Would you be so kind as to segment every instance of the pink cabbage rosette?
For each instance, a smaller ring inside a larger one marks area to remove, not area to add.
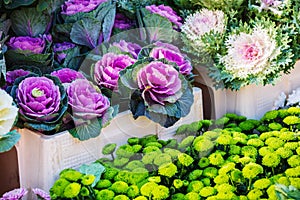
[[[28,51],[31,53],[35,54],[39,54],[43,53],[44,49],[45,49],[46,43],[44,39],[39,37],[35,38],[27,36],[20,36],[18,37],[11,37],[8,43],[7,44],[9,48],[9,49],[14,50]]]
[[[64,68],[57,70],[51,73],[52,76],[54,76],[58,77],[63,84],[66,83],[70,83],[75,80],[78,79],[83,79],[85,78],[83,74],[75,70],[68,68]]]
[[[119,42],[115,42],[110,46],[117,47],[121,52],[128,53],[135,59],[137,59],[138,55],[142,48],[141,46],[135,43],[124,41],[126,40],[120,40]]]
[[[152,13],[157,14],[168,19],[168,20],[176,26],[176,29],[179,29],[182,25],[182,18],[179,16],[177,14],[170,6],[160,5],[149,5],[151,6],[146,6],[145,8]]]
[[[85,79],[78,79],[74,81],[73,81],[67,89],[67,93],[69,102],[70,107],[71,105],[72,112],[74,117],[86,120],[96,119],[94,118],[102,117],[106,111],[110,106],[110,104],[109,99],[102,94],[93,87],[89,81]]]
[[[170,103],[174,103],[180,98],[182,94],[180,88],[181,90],[181,81],[179,77],[179,72],[175,68],[170,65],[165,64],[161,62],[152,62],[144,67],[138,72],[137,77],[137,81],[139,89],[143,90],[142,94],[143,98],[149,105],[158,104],[164,105],[168,102]]]
[[[119,73],[120,71],[133,64],[136,60],[132,58],[127,55],[111,53],[106,53],[108,54],[103,55],[102,59],[98,61],[95,65],[94,75],[94,79],[96,82],[98,86],[107,88],[113,90],[117,90],[118,85]]]
[[[156,46],[151,51],[149,56],[154,58],[157,59],[162,59],[164,58],[169,61],[172,62],[176,63],[179,69],[180,73],[184,75],[188,75],[191,74],[192,68],[192,66],[190,62],[180,51],[177,47],[171,44],[159,42],[156,42],[155,44]]]
[[[17,104],[19,108],[20,118],[25,127],[29,128],[43,132],[49,132],[56,131],[59,129],[63,115],[64,115],[67,109],[67,99],[66,94],[64,88],[58,78],[51,76],[47,76],[39,77],[34,74],[30,74],[30,75],[16,79],[13,87],[11,93]]]
[[[68,0],[61,6],[62,10],[62,12],[61,13],[65,15],[73,15],[80,12],[89,12],[96,9],[98,6],[104,2],[108,1],[106,0]]]
[[[182,117],[186,116],[189,112],[193,101],[192,88],[186,77],[179,72],[174,66],[165,62],[159,61],[152,58],[146,58],[137,61],[134,65],[128,67],[120,72],[120,76],[119,85],[122,96],[122,98],[128,98],[129,95],[129,106],[134,118],[136,119],[140,116],[145,116],[151,120],[165,127],[169,127],[173,125]]]

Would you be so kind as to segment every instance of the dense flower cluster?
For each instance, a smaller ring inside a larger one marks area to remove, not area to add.
[[[185,199],[189,200],[196,199],[278,199],[276,195],[285,195],[291,198],[300,193],[300,178],[299,135],[289,124],[283,121],[288,117],[299,117],[295,115],[295,109],[268,111],[261,120],[248,120],[244,117],[229,113],[216,120],[202,120],[180,127],[177,131],[177,135],[186,134],[181,141],[175,139],[161,140],[155,135],[150,135],[139,138],[129,138],[126,144],[116,147],[116,144],[107,144],[103,149],[104,155],[111,155],[111,158],[102,158],[95,162],[104,165],[106,171],[102,174],[100,179],[91,190],[95,193],[94,199],[131,199],[136,200],[153,198],[162,200]],[[61,184],[63,175],[51,188],[53,198],[57,194],[65,193],[67,189],[66,185],[71,183]],[[71,193],[80,197],[79,188],[81,179],[77,171],[72,172],[78,174],[77,181],[78,188],[74,187]],[[281,130],[273,130],[268,125],[275,121],[283,126]],[[287,113],[283,118],[278,115],[281,111]],[[187,132],[187,127],[194,131]],[[252,124],[251,128],[247,126],[244,124]]]

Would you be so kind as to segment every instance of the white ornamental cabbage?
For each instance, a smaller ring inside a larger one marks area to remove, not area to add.
[[[276,40],[273,35],[269,33],[268,29],[265,29],[261,27],[256,27],[252,33],[246,33],[242,32],[239,34],[233,34],[227,39],[225,43],[228,50],[227,55],[221,58],[221,61],[224,65],[227,71],[235,78],[246,79],[250,74],[258,78],[260,77],[264,78],[265,77],[272,72],[272,61],[275,60],[280,53],[280,49],[278,48]]]
[[[12,97],[6,93],[6,91],[0,89],[0,136],[1,136],[9,132],[10,132],[18,113],[18,108],[12,105],[13,101]]]

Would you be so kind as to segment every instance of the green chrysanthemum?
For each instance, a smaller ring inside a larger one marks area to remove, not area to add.
[[[209,159],[206,157],[202,157],[198,163],[198,165],[200,168],[204,168],[208,166],[210,163]]]
[[[158,170],[158,173],[163,176],[169,177],[170,178],[176,174],[177,172],[177,166],[172,163],[167,163],[162,165],[161,165]]]
[[[262,166],[258,164],[254,163],[250,163],[246,165],[242,170],[243,175],[245,178],[252,179],[256,177],[258,175],[263,173],[263,171],[264,171]]]
[[[203,188],[202,188],[199,193],[201,197],[208,197],[213,195],[216,194],[216,189],[210,186],[208,186]]]
[[[189,155],[184,153],[182,153],[178,155],[178,159],[180,163],[184,166],[189,166],[193,163],[194,159]]]
[[[287,177],[280,177],[277,182],[277,183],[282,184],[286,186],[289,186],[290,184],[289,178]]]
[[[286,131],[282,132],[279,136],[279,138],[283,140],[284,141],[288,141],[295,140],[296,139],[295,134],[294,132],[289,131]]]
[[[140,189],[140,191],[143,196],[150,197],[152,193],[153,190],[157,187],[158,187],[158,184],[154,182],[147,182],[149,183],[145,183]]]
[[[222,153],[217,152],[210,154],[210,156],[208,158],[210,162],[210,164],[217,166],[219,166],[223,164],[224,162],[223,156],[220,154]]]
[[[292,125],[299,124],[300,122],[300,118],[296,116],[288,116],[284,118],[283,121],[284,123],[288,125]]]
[[[200,191],[204,186],[204,184],[200,181],[191,181],[188,186],[187,191],[190,192],[194,192],[199,193]]]
[[[292,167],[295,167],[300,166],[300,155],[294,155],[292,156],[287,160],[289,165]]]
[[[223,134],[219,136],[216,141],[217,141],[218,144],[224,145],[228,145],[232,144],[233,140],[233,139],[230,135],[224,134]]]
[[[272,153],[270,153],[264,156],[263,157],[262,161],[262,165],[269,167],[277,167],[279,164],[281,160],[279,155]]]
[[[272,137],[268,138],[265,142],[265,144],[269,146],[271,148],[275,149],[275,150],[284,145],[284,141],[278,138]]]
[[[264,193],[260,190],[258,189],[254,189],[250,191],[247,196],[249,199],[260,199],[260,198],[263,194]]]
[[[227,183],[222,183],[224,184],[216,185],[215,187],[219,193],[230,191],[233,192],[237,189],[235,187]]]
[[[265,178],[261,179],[260,179],[254,182],[253,187],[257,189],[263,189],[267,188],[271,185],[271,181],[269,179]]]
[[[71,169],[67,169],[63,170],[60,174],[60,177],[65,179],[69,181],[75,182],[79,180],[79,179],[84,175],[78,171]]]
[[[113,200],[114,196],[115,196],[114,192],[108,189],[104,189],[100,191],[96,194],[96,199],[99,200]]]
[[[299,144],[298,142],[288,142],[284,144],[284,147],[289,149],[292,150],[296,150],[298,148]]]
[[[232,155],[236,155],[240,154],[241,149],[242,148],[236,145],[230,145],[230,147],[229,154]]]
[[[71,183],[65,188],[63,193],[64,197],[69,198],[73,198],[77,197],[80,192],[81,188],[81,185],[78,183],[73,182],[75,183]]]
[[[270,153],[273,153],[274,151],[274,149],[269,147],[268,147],[264,146],[266,147],[261,147],[259,150],[259,154],[262,156],[264,156]]]
[[[254,158],[257,156],[257,149],[255,147],[251,146],[244,146],[243,148],[242,146],[241,153],[241,154],[245,156],[245,157],[249,157]]]
[[[84,175],[81,179],[81,183],[86,186],[88,186],[92,184],[93,184],[94,180],[95,182],[96,177],[95,176],[91,174],[86,174],[88,175]]]
[[[152,193],[152,196],[153,200],[163,200],[168,198],[169,196],[169,188],[163,185],[159,185],[153,189],[151,195]]]
[[[229,172],[234,169],[235,169],[235,163],[231,162],[224,164],[219,170],[219,174],[225,174]]]
[[[229,181],[229,176],[225,174],[221,174],[219,175],[214,178],[214,182],[217,184],[219,184],[228,183]]]
[[[291,157],[293,155],[293,151],[284,147],[281,147],[276,150],[276,154],[277,154],[282,158],[286,158],[284,159]]]
[[[249,146],[259,147],[264,146],[264,142],[262,140],[258,139],[249,139],[247,143],[248,147]]]

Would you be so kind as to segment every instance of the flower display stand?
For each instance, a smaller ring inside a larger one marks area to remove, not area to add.
[[[66,131],[50,136],[45,135],[25,129],[20,129],[21,139],[17,145],[16,144],[18,157],[20,182],[21,187],[29,188],[33,188],[37,187],[48,191],[58,177],[60,171],[66,168],[76,168],[83,164],[87,164],[97,160],[98,159],[103,156],[101,152],[102,147],[109,143],[116,143],[120,145],[125,143],[129,137],[140,137],[151,134],[157,134],[159,138],[164,139],[172,137],[178,127],[183,124],[186,124],[203,119],[202,108],[202,93],[200,88],[193,88],[194,98],[194,103],[191,108],[191,112],[185,117],[181,119],[173,126],[169,128],[164,128],[144,117],[140,117],[136,120],[133,119],[129,110],[118,114],[111,122],[108,126],[102,129],[100,136],[84,141],[80,141],[74,138]]]
[[[231,112],[248,117],[254,119],[258,119],[262,117],[264,113],[273,108],[274,102],[277,99],[281,92],[288,94],[298,87],[300,87],[300,80],[299,76],[300,72],[300,60],[295,65],[294,69],[288,74],[284,75],[279,79],[275,85],[268,85],[264,86],[258,85],[249,85],[242,88],[238,91],[225,90],[217,89],[219,90],[214,89],[211,79],[206,75],[208,71],[201,67],[197,68],[197,72],[200,76],[196,77],[196,82],[200,83],[210,88],[209,95],[205,96],[203,102],[207,100],[211,101],[212,118],[219,118],[223,116],[226,112]]]

